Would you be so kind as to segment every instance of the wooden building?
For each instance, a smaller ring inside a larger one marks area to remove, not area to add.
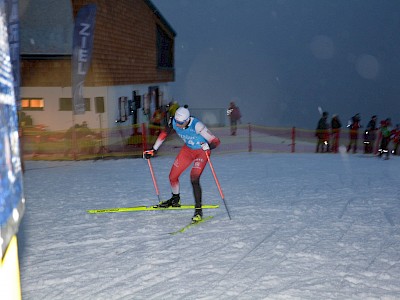
[[[174,46],[175,32],[150,0],[20,0],[21,80],[21,97],[22,111],[32,119],[34,124],[41,124],[50,130],[62,130],[70,128],[74,123],[79,124],[86,122],[90,128],[110,127],[146,122],[154,109],[165,104],[169,101],[168,83],[174,82]],[[71,66],[74,19],[80,8],[93,2],[97,6],[91,66],[85,80],[83,92],[85,100],[85,114],[72,117]]]

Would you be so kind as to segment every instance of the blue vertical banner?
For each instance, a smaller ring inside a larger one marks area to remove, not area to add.
[[[2,258],[12,237],[17,233],[24,210],[25,206],[25,201],[23,193],[22,172],[22,168],[20,154],[17,111],[14,92],[14,83],[8,38],[6,6],[4,0],[0,0],[0,259]]]
[[[8,28],[8,37],[10,57],[12,66],[13,81],[14,89],[14,93],[16,101],[17,107],[20,107],[19,86],[20,88],[20,44],[19,23],[19,19],[18,0],[5,0],[6,6],[6,12]]]
[[[85,113],[85,105],[83,95],[83,89],[84,81],[90,65],[92,54],[94,36],[94,32],[96,9],[96,4],[90,4],[82,7],[78,12],[74,23],[72,68],[72,88],[73,110],[75,115]]]

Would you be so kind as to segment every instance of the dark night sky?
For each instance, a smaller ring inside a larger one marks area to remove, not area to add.
[[[176,81],[171,86],[171,96],[182,104],[187,103],[192,108],[215,108],[226,107],[232,99],[241,107],[244,122],[270,126],[294,126],[304,128],[315,128],[319,118],[318,106],[332,114],[337,113],[344,124],[355,113],[361,113],[362,122],[365,126],[372,114],[377,114],[379,119],[391,117],[394,123],[400,123],[399,81],[400,77],[400,1],[395,0],[202,0],[151,0],[177,33],[175,48]]]

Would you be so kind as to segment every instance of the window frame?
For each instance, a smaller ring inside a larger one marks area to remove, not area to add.
[[[24,97],[22,98],[21,99],[21,107],[22,111],[44,111],[45,106],[45,102],[43,98],[41,97]],[[34,101],[40,101],[42,105],[43,106],[32,106],[32,102]],[[23,102],[28,101],[28,106],[23,106]]]
[[[60,96],[59,101],[58,111],[73,111],[73,109],[72,98],[66,97],[61,97]],[[87,111],[91,111],[91,106],[90,99],[92,98],[84,98],[85,104],[85,112]],[[62,103],[63,102],[65,103]]]
[[[170,37],[164,29],[158,25],[156,27],[156,43],[157,67],[163,69],[173,69],[174,67],[174,39]]]

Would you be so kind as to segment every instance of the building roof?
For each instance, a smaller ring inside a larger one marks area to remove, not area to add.
[[[145,2],[150,8],[153,12],[175,37],[176,36],[176,32],[175,31],[165,18],[162,15],[155,5],[149,0],[144,0]]]
[[[20,54],[24,57],[55,57],[72,56],[73,27],[74,21],[71,0],[19,0],[20,28]],[[156,7],[150,0],[143,0],[155,15],[175,37],[176,33],[170,24],[169,24]]]
[[[73,21],[73,14],[70,0],[19,0],[20,28],[20,52],[22,56],[27,55],[71,55],[72,51]]]

